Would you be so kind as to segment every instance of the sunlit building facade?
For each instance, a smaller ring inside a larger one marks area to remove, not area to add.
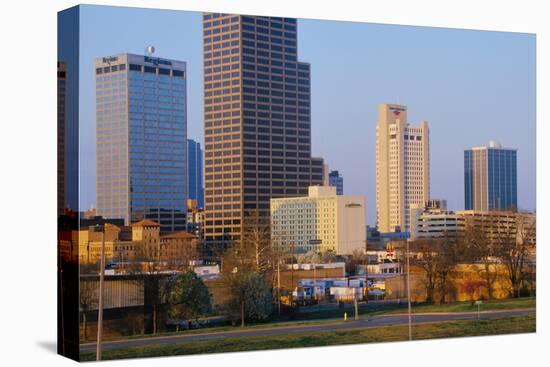
[[[376,133],[376,190],[377,212],[377,225],[380,232],[408,231],[410,226],[410,209],[413,204],[423,206],[429,199],[429,130],[427,121],[423,121],[417,126],[410,125],[407,121],[407,107],[402,105],[380,104]]]
[[[95,66],[96,81],[97,183],[97,214],[106,218],[123,218],[127,225],[147,218],[159,222],[161,232],[185,230],[187,187],[187,132],[186,109],[186,62],[141,55],[120,54],[96,59]]]
[[[205,240],[213,245],[229,245],[241,238],[244,217],[249,214],[269,218],[269,202],[271,198],[306,195],[309,186],[323,183],[323,159],[311,157],[311,117],[310,64],[298,61],[297,48],[297,19],[205,13],[203,17],[205,156]]]
[[[296,253],[333,251],[338,254],[352,254],[356,251],[366,251],[366,201],[365,196],[337,195],[335,186],[311,186],[309,190],[308,196],[299,197],[271,199],[271,238],[273,246],[277,249],[287,253]]]

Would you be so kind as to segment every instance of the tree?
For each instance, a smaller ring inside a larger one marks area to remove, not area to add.
[[[83,340],[87,340],[87,314],[94,306],[97,307],[98,297],[97,291],[98,285],[97,283],[89,280],[85,280],[81,279],[79,289],[79,295],[80,311],[82,316],[83,330]]]
[[[494,298],[494,284],[498,276],[497,267],[497,261],[495,261],[495,250],[493,242],[490,237],[488,229],[482,225],[476,226],[473,217],[466,217],[464,229],[460,231],[457,237],[461,258],[469,262],[475,262],[481,265],[481,267],[475,267],[478,273],[483,280],[483,285],[486,290],[489,299]]]
[[[352,255],[346,257],[346,271],[351,274],[355,274],[357,275],[359,270],[359,266],[364,266],[366,272],[366,267],[368,264],[368,256],[364,250],[359,250],[357,249],[353,251]]]
[[[337,258],[337,256],[335,252],[331,250],[327,250],[321,253],[321,261],[324,263],[331,263],[336,262]]]
[[[441,238],[421,239],[415,241],[411,241],[410,246],[411,252],[415,252],[417,256],[412,259],[411,263],[422,268],[425,273],[426,302],[435,302],[437,297],[438,304],[450,301],[451,292],[453,291],[453,287],[451,283],[451,277],[455,266],[459,260],[458,248],[455,241],[447,235]]]
[[[245,320],[253,321],[264,320],[270,316],[273,308],[271,291],[265,286],[264,276],[260,273],[258,273],[244,269],[238,270],[224,275],[224,282],[230,290],[231,298],[228,304],[229,315],[233,320],[241,319],[241,327],[244,327]]]
[[[264,271],[272,267],[272,249],[271,236],[269,222],[269,217],[262,216],[256,211],[249,211],[245,217],[243,223],[243,235],[240,242],[240,254],[254,265],[255,271],[258,272]]]
[[[418,256],[411,258],[411,265],[416,265],[423,269],[425,273],[425,278],[426,302],[431,303],[435,300],[435,291],[437,276],[437,253],[431,248],[429,240],[417,240],[415,241],[411,241],[410,248],[411,252],[415,252]],[[402,257],[406,259],[406,255]]]
[[[472,304],[477,300],[476,297],[476,293],[479,293],[479,290],[485,285],[484,281],[476,279],[467,279],[463,281],[462,286],[464,292],[468,294],[472,303]]]
[[[311,250],[307,252],[296,256],[297,260],[298,263],[305,264],[316,264],[321,263],[321,255],[313,250]]]
[[[200,277],[193,271],[189,271],[180,274],[174,279],[171,285],[168,297],[169,309],[168,315],[172,318],[186,320],[205,315],[211,312],[212,308],[210,295],[206,286]]]
[[[534,249],[536,245],[536,217],[520,213],[514,213],[514,230],[510,230],[508,235],[499,236],[498,241],[497,252],[500,259],[506,268],[511,287],[511,295],[514,297],[519,297],[522,286],[528,272],[529,253],[534,253]]]

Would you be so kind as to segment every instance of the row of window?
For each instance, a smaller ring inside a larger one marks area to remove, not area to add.
[[[114,65],[96,68],[96,75],[105,74],[112,72],[123,71],[127,70],[126,69],[126,65],[124,64],[120,64],[118,65]]]

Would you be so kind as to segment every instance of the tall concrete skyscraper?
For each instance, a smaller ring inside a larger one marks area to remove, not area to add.
[[[336,187],[336,191],[337,195],[343,195],[344,190],[343,187],[343,178],[337,170],[334,170],[329,173],[329,185],[332,186]]]
[[[464,151],[465,210],[478,210],[482,211],[516,209],[517,207],[517,152],[515,149],[503,148],[497,142],[491,141],[488,146],[476,147]]]
[[[270,198],[307,195],[309,186],[322,183],[323,159],[311,157],[310,64],[298,61],[297,50],[297,19],[208,13],[203,15],[205,140],[205,239],[208,243],[228,245],[240,239],[245,215],[270,216]]]
[[[203,172],[203,151],[199,142],[197,142],[191,139],[188,139],[188,194],[189,192],[188,198],[196,201],[199,208],[204,208],[204,195]]]
[[[97,184],[97,214],[109,218],[123,218],[127,225],[147,218],[160,223],[162,232],[185,230],[187,187],[187,131],[186,108],[186,62],[148,56],[127,54],[96,58],[95,67],[96,80]]]
[[[388,104],[380,104],[376,135],[376,179],[377,219],[378,231],[383,232],[408,231],[409,226],[411,204],[423,205],[429,200],[429,131],[427,121],[422,121],[418,127],[407,124],[407,106]]]

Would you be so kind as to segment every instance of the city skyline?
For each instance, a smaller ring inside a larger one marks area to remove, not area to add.
[[[323,157],[330,167],[336,167],[346,178],[346,193],[365,195],[369,203],[374,203],[375,195],[374,167],[376,110],[379,103],[401,103],[409,106],[413,112],[411,120],[424,118],[430,122],[432,142],[430,149],[431,197],[446,199],[451,210],[462,209],[464,201],[462,178],[463,150],[490,140],[499,140],[506,146],[518,148],[518,202],[520,209],[535,210],[534,99],[534,51],[534,36],[524,34],[459,30],[299,19],[298,24],[298,55],[312,65],[312,155]],[[83,6],[82,38],[90,41],[81,53],[81,74],[93,73],[93,67],[88,67],[95,57],[127,51],[140,54],[149,43],[156,45],[158,57],[180,59],[189,63],[189,137],[203,143],[201,13],[142,9]],[[89,103],[88,78],[82,74],[81,149],[83,178],[81,182],[81,208],[96,204],[94,188],[87,183],[95,181],[94,162],[88,162],[96,153],[87,140],[96,133],[87,120],[95,120],[95,113]],[[106,26],[98,31],[97,24],[106,18],[115,19],[125,17],[124,24]],[[135,30],[130,37],[122,35],[114,41],[108,36],[123,26]],[[153,30],[139,30],[139,24],[150,21],[160,25]],[[368,205],[368,216],[370,226],[375,222],[375,205]],[[366,40],[363,48],[350,41],[345,42],[349,37]],[[327,35],[322,48],[313,39],[319,34]],[[398,54],[406,53],[408,57],[386,58],[394,52]],[[476,54],[476,62],[472,63],[464,54]],[[450,83],[453,87],[442,91],[440,83]],[[169,30],[181,38],[165,37]],[[336,89],[344,98],[332,98]],[[498,134],[492,127],[494,123],[500,123]],[[472,137],[471,130],[475,128],[477,135]],[[356,73],[356,78],[350,78],[350,73]],[[352,156],[365,159],[348,159]]]

